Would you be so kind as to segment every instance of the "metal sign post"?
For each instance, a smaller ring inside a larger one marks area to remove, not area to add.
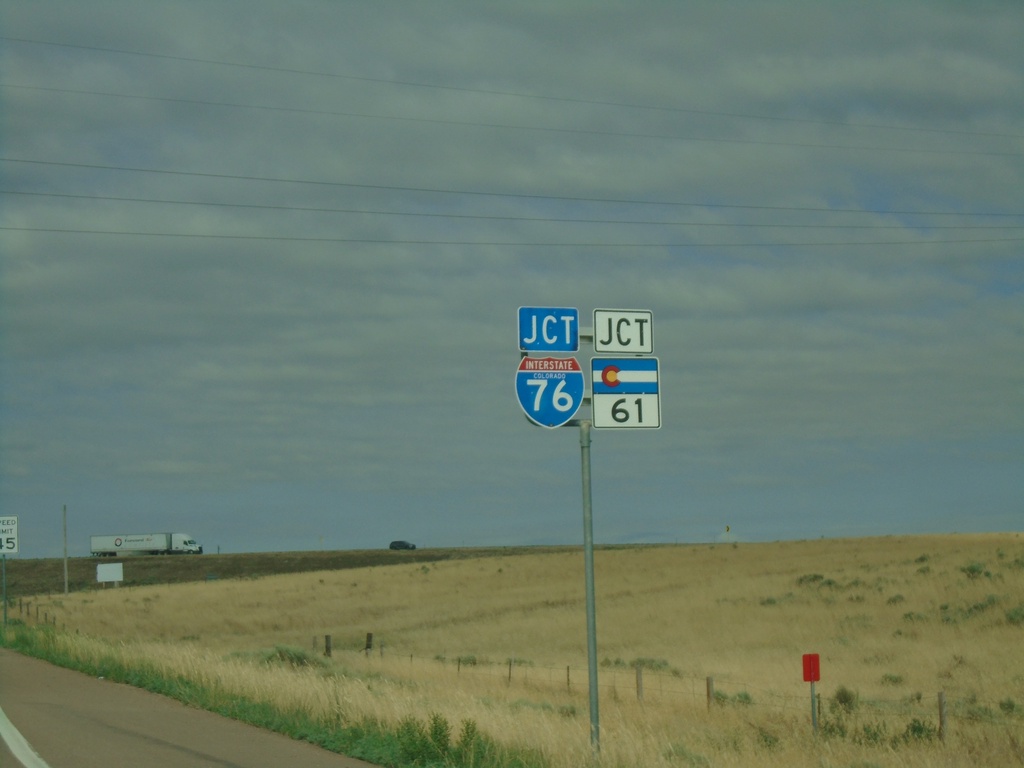
[[[63,558],[64,582],[64,594],[68,596],[69,592],[68,558],[67,537],[67,510],[66,505],[63,505],[63,543],[64,547]]]
[[[521,359],[516,375],[516,392],[520,407],[533,424],[544,427],[579,426],[580,436],[583,513],[590,726],[590,741],[595,752],[600,751],[600,737],[591,481],[591,428],[657,428],[661,427],[658,359],[650,356],[653,352],[652,313],[648,310],[594,309],[594,328],[587,331],[580,330],[578,312],[575,308],[519,307],[518,331]],[[595,353],[620,355],[613,358],[593,358],[591,364],[591,397],[586,397],[582,368],[574,357],[531,357],[530,353],[576,353],[582,338],[592,342]],[[592,418],[573,418],[583,403],[590,403]]]
[[[590,437],[591,424],[589,420],[581,420],[580,427],[581,467],[582,483],[586,598],[590,727],[591,744],[595,751],[600,751],[599,705],[597,666],[596,613],[594,574],[592,516]]]

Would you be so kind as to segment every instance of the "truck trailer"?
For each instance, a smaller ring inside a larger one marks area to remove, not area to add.
[[[119,556],[173,554],[202,554],[203,549],[188,533],[147,533],[143,534],[95,535],[90,537],[92,557]]]

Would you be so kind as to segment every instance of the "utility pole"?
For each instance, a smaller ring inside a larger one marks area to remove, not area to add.
[[[64,555],[64,560],[63,564],[64,570],[64,594],[69,595],[68,562],[67,535],[67,514],[66,503],[63,507],[63,533]]]

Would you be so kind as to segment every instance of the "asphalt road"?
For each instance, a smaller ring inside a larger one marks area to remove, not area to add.
[[[331,753],[314,746],[190,707],[165,697],[65,669],[0,648],[0,710],[49,768],[116,768],[145,765],[149,768],[374,768],[368,763]],[[0,737],[0,767],[22,768],[7,744]]]

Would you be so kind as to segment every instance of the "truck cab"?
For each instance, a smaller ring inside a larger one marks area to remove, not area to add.
[[[202,554],[203,550],[202,546],[198,544],[195,540],[186,534],[177,534],[172,534],[171,551],[176,553],[197,554]]]

